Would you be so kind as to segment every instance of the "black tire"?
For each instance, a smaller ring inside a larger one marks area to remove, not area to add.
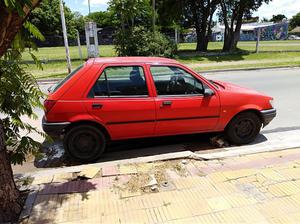
[[[68,131],[64,137],[63,141],[65,152],[73,159],[77,161],[84,162],[92,162],[96,160],[101,156],[105,149],[106,145],[106,139],[104,135],[101,130],[100,130],[95,127],[88,125],[80,125],[72,128]]]
[[[260,119],[255,113],[251,112],[245,112],[237,115],[233,118],[227,126],[225,130],[225,135],[227,139],[228,140],[232,143],[238,145],[248,144],[249,143],[255,140],[255,139],[259,133],[262,126],[262,123]]]

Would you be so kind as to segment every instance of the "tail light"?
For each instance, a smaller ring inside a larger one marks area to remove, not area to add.
[[[54,105],[55,105],[56,101],[52,100],[45,100],[44,103],[44,109],[46,114],[51,110]]]

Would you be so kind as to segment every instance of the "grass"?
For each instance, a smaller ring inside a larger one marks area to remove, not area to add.
[[[184,43],[179,45],[179,50],[176,59],[197,71],[203,71],[221,69],[249,68],[262,67],[293,66],[300,66],[300,41],[260,41],[260,53],[254,53],[256,42],[252,41],[239,42],[238,46],[240,50],[239,52],[231,54],[219,54],[222,48],[222,42],[210,42],[208,47],[209,51],[209,54],[198,53],[193,50],[197,47],[195,43]],[[67,73],[67,68],[65,60],[65,51],[64,47],[48,47],[44,48],[41,48],[35,53],[38,59],[43,62],[43,70],[38,70],[35,65],[32,64],[28,65],[27,70],[33,73],[35,77],[39,79],[50,78],[59,78],[64,77]],[[102,57],[117,56],[113,45],[101,45],[99,48],[100,56]],[[70,54],[72,61],[72,67],[73,69],[83,63],[79,57],[78,49],[75,45],[70,48]],[[31,59],[29,54],[26,51],[23,55],[23,60],[30,61]],[[86,47],[82,46],[83,57],[86,58],[87,54]]]

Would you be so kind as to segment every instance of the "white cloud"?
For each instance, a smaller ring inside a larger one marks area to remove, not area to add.
[[[90,0],[90,5],[92,6],[107,5],[108,1],[109,0]],[[88,5],[88,0],[84,0],[83,4],[86,5]]]
[[[280,14],[284,14],[287,18],[291,18],[294,15],[300,11],[299,5],[300,7],[300,1],[298,0],[274,0],[269,3],[270,4],[265,4],[265,3],[257,10],[259,11],[254,12],[253,16],[259,16],[261,19],[265,17],[266,18],[270,19],[272,16],[273,15]]]

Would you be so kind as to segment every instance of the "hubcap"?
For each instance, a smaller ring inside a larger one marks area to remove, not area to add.
[[[252,136],[252,135],[254,131],[255,127],[254,123],[250,120],[249,119],[245,119],[238,122],[235,127],[236,134],[241,138],[246,138]]]

